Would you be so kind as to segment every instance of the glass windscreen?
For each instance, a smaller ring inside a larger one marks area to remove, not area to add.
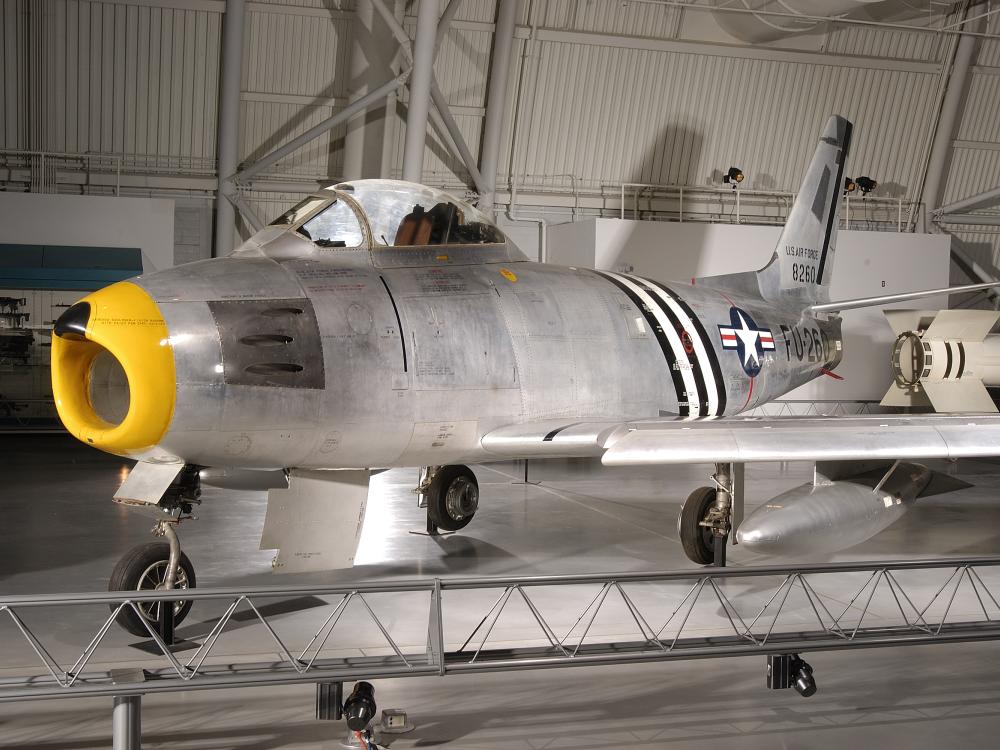
[[[282,225],[293,226],[300,222],[328,199],[319,197],[311,196],[290,209],[270,223],[273,227]]]
[[[437,190],[420,186],[395,184],[387,181],[366,181],[352,185],[337,186],[351,191],[352,197],[360,204],[366,215],[372,231],[374,246],[472,245],[505,243],[506,239],[502,232],[480,211]]]
[[[349,248],[361,246],[364,242],[364,235],[359,219],[352,207],[343,200],[335,198],[333,192],[328,196],[310,196],[272,222],[272,225],[294,227],[295,231],[311,240],[320,247],[335,248]]]
[[[357,247],[363,244],[363,233],[358,219],[353,209],[342,200],[336,200],[309,219],[296,230],[301,233],[321,247]]]

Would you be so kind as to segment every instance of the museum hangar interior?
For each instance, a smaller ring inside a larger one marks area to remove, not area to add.
[[[1000,414],[1000,7],[982,0],[0,0],[0,503],[0,748],[488,748],[953,746],[992,743],[1000,724],[992,650],[1000,635]]]

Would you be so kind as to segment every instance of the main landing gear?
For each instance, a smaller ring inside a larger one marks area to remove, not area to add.
[[[189,558],[181,550],[175,527],[183,520],[192,519],[193,504],[200,503],[200,490],[199,467],[186,465],[156,507],[167,515],[156,522],[152,530],[155,536],[164,537],[166,541],[141,544],[130,549],[119,561],[113,571],[108,586],[109,591],[150,591],[194,588],[196,584],[195,571]],[[133,636],[149,637],[148,623],[168,644],[172,643],[174,626],[182,621],[191,610],[193,601],[175,601],[170,609],[165,610],[163,602],[136,603],[135,609],[129,606],[122,608],[116,618],[116,623]],[[118,608],[116,604],[111,606],[112,611]]]
[[[678,519],[678,533],[686,556],[696,564],[724,567],[726,563],[726,547],[730,533],[737,524],[741,515],[743,468],[741,464],[718,463],[711,478],[715,486],[707,486],[696,489],[683,504]]]
[[[449,532],[457,531],[468,525],[478,509],[479,493],[478,483],[474,474],[466,465],[427,466],[421,470],[419,482],[416,491],[419,496],[418,506],[427,510],[427,534],[436,535],[439,530]]]

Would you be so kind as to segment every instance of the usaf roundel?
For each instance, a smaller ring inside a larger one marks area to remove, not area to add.
[[[748,376],[753,377],[760,373],[762,356],[765,351],[775,351],[775,343],[770,330],[758,327],[748,312],[733,306],[730,310],[731,325],[719,325],[722,348],[736,350],[742,366]]]

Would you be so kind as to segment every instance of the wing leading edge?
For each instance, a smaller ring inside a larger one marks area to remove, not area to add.
[[[614,466],[763,461],[895,459],[901,457],[916,459],[1000,456],[1000,415],[993,414],[953,416],[935,415],[882,415],[855,417],[753,417],[696,420],[676,418],[592,422],[552,421],[502,427],[484,436],[482,443],[486,450],[502,458],[600,457],[604,465]]]

